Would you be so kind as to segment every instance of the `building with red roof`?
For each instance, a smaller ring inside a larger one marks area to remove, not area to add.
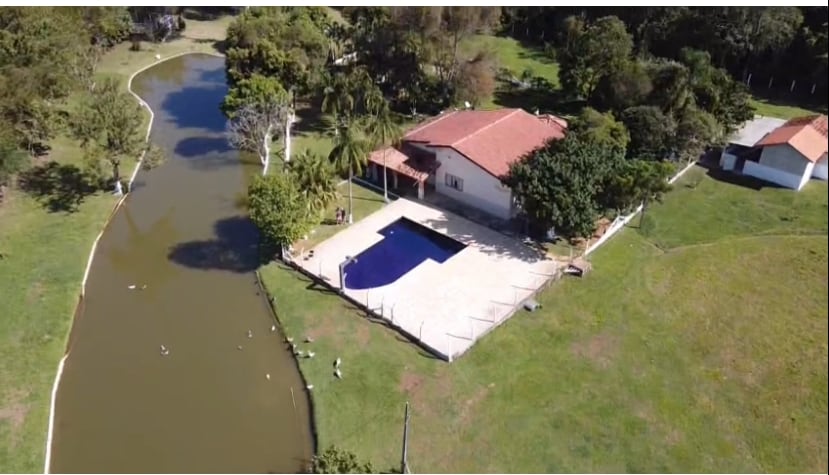
[[[827,152],[828,146],[827,115],[813,115],[795,118],[773,127],[769,126],[761,133],[738,133],[738,137],[753,137],[747,142],[735,139],[722,155],[721,164],[724,169],[733,170],[793,189],[800,190],[812,178],[827,180]],[[766,118],[757,118],[744,126],[744,130],[754,129],[761,130],[757,125]]]
[[[391,182],[395,188],[399,186],[402,177],[404,183],[417,187],[419,198],[423,198],[426,188],[482,210],[497,217],[508,219],[515,213],[511,190],[501,184],[501,177],[508,172],[510,164],[552,140],[563,138],[568,124],[563,119],[549,115],[537,116],[520,109],[501,109],[488,111],[464,110],[445,112],[417,126],[404,135],[401,146],[374,151],[368,159],[372,165],[369,171],[374,178],[382,177],[383,165],[391,174]]]

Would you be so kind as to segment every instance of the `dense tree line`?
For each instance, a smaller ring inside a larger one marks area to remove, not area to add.
[[[768,90],[769,80],[788,91],[792,80],[796,80],[803,95],[825,105],[827,98],[827,23],[829,8],[823,7],[636,7],[504,7],[502,19],[502,32],[520,39],[559,47],[567,41],[567,24],[574,20],[592,22],[602,17],[613,16],[621,21],[632,36],[632,44],[635,55],[642,58],[657,57],[679,60],[684,49],[688,48],[706,52],[711,56],[713,66],[727,70],[737,81],[746,82],[750,73],[753,77],[752,85],[759,91]],[[811,85],[815,85],[815,94],[811,95]]]
[[[2,7],[0,11],[0,187],[8,184],[15,175],[31,164],[31,158],[48,152],[51,140],[61,133],[78,139],[83,146],[87,171],[99,183],[119,181],[121,160],[126,157],[139,158],[145,144],[140,139],[141,109],[120,85],[113,81],[97,81],[95,68],[102,54],[109,48],[127,39],[131,32],[132,21],[127,7]],[[153,149],[149,155],[154,163],[160,160],[160,150]]]

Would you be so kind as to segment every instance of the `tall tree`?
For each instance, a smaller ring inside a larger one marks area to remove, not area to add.
[[[674,169],[670,163],[645,160],[631,159],[621,161],[612,173],[608,175],[599,195],[599,204],[606,209],[613,209],[619,214],[628,213],[638,206],[654,200],[659,201],[670,188],[667,181]]]
[[[459,68],[455,83],[455,95],[458,101],[468,102],[476,107],[486,100],[492,97],[495,90],[495,74],[496,68],[492,58],[488,55],[480,53],[473,58],[462,63]]]
[[[231,85],[254,74],[275,78],[289,89],[294,89],[299,96],[308,95],[319,81],[321,72],[328,58],[329,48],[329,41],[324,32],[326,26],[324,12],[322,17],[317,7],[251,7],[235,19],[228,27],[226,69]]]
[[[334,146],[329,155],[329,159],[339,171],[348,173],[349,180],[348,185],[349,198],[348,223],[353,223],[353,195],[352,184],[354,173],[361,174],[366,163],[370,145],[359,128],[356,123],[349,123],[338,127],[338,132],[335,137]]]
[[[113,79],[107,79],[85,98],[76,114],[70,122],[73,135],[79,140],[86,153],[87,163],[94,169],[98,168],[101,160],[108,162],[111,167],[112,177],[117,191],[120,191],[120,167],[124,159],[131,158],[138,159],[144,144],[141,132],[143,111],[131,95],[120,89],[118,82]]]
[[[386,160],[387,160],[388,147],[397,145],[402,137],[402,131],[396,122],[387,105],[379,111],[376,115],[370,117],[368,124],[367,131],[372,140],[374,148],[383,147],[383,178],[384,200],[388,203],[388,190]]]
[[[554,227],[557,234],[574,238],[590,236],[594,230],[598,212],[598,194],[608,175],[623,158],[621,152],[571,132],[561,140],[555,140],[511,165],[507,176],[503,179],[503,183],[511,188],[514,196],[537,230],[544,232]]]
[[[287,122],[293,118],[289,97],[280,83],[274,78],[255,74],[248,78],[241,79],[231,88],[222,105],[222,109],[230,119],[229,132],[229,139],[233,145],[242,150],[256,153],[263,167],[263,174],[267,174],[270,163],[272,141],[281,135],[286,135],[286,164],[289,159],[287,155],[287,148],[290,139]]]
[[[624,124],[616,120],[612,112],[602,113],[588,107],[582,110],[570,123],[569,127],[570,131],[574,132],[587,139],[624,154],[630,141],[630,136]]]
[[[673,150],[674,143],[673,138],[676,131],[676,123],[672,117],[663,113],[657,106],[637,106],[626,109],[622,114],[621,119],[630,134],[630,140],[627,150],[627,156],[631,158],[654,160],[662,160],[667,158]]]
[[[248,189],[248,208],[251,219],[261,232],[267,243],[278,246],[283,250],[309,232],[313,223],[306,198],[293,176],[281,173],[255,177]]]
[[[567,43],[556,53],[561,67],[560,77],[563,89],[572,96],[590,99],[604,76],[609,75],[620,69],[629,61],[633,48],[632,40],[623,23],[617,17],[603,17],[581,29],[573,30]]]

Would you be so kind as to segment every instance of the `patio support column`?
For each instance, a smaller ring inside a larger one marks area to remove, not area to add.
[[[393,188],[396,189],[398,188],[398,173],[395,171],[393,171]]]
[[[418,184],[418,198],[419,200],[423,200],[424,198],[424,183],[425,182],[421,181]]]

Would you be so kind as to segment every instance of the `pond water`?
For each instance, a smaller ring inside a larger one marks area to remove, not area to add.
[[[228,146],[224,133],[225,121],[218,108],[227,90],[223,59],[205,55],[187,55],[161,63],[134,78],[133,88],[156,113],[151,140],[169,152],[166,164],[150,172],[140,172],[132,193],[100,239],[87,284],[84,302],[73,324],[67,360],[57,395],[51,472],[132,472],[213,472],[234,473],[296,472],[304,468],[313,450],[308,401],[301,377],[280,332],[271,332],[273,320],[264,297],[259,294],[253,272],[258,265],[257,232],[238,205],[251,178],[259,169],[258,163],[242,163],[237,152]],[[161,344],[170,354],[162,355]]]

